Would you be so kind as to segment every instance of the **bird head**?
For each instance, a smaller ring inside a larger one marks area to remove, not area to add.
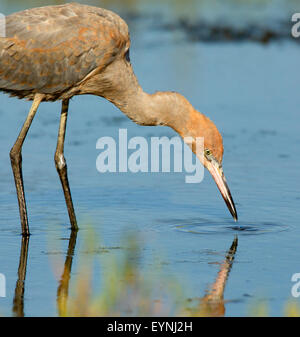
[[[189,144],[192,150],[204,166],[211,174],[229,210],[235,221],[237,221],[237,213],[234,202],[232,198],[231,193],[226,181],[222,166],[223,152],[223,145],[222,136],[213,122],[208,118],[193,108],[191,108],[186,123],[184,135],[181,133],[182,137],[188,136],[193,139],[192,144]],[[198,152],[196,139],[200,137],[203,139],[203,146]]]

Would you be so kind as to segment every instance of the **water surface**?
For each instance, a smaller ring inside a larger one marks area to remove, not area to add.
[[[96,140],[103,136],[117,137],[119,128],[128,128],[128,137],[141,136],[175,136],[173,130],[162,127],[141,127],[131,122],[114,106],[102,99],[90,96],[76,97],[71,100],[65,151],[69,169],[69,178],[80,228],[73,260],[71,282],[79,273],[78,265],[84,236],[90,223],[105,247],[123,247],[122,239],[124,232],[137,232],[142,248],[142,268],[149,271],[155,262],[160,262],[166,275],[171,275],[182,283],[187,298],[201,297],[216,277],[219,267],[235,236],[238,236],[239,244],[224,294],[227,316],[247,315],[253,302],[261,298],[269,304],[271,315],[282,315],[285,302],[290,298],[292,274],[299,272],[300,165],[300,99],[298,87],[299,45],[289,37],[265,44],[247,41],[202,42],[188,39],[184,30],[163,28],[164,23],[176,23],[180,17],[187,17],[194,22],[203,18],[210,23],[222,17],[233,24],[238,23],[241,12],[249,22],[265,23],[272,28],[277,22],[288,21],[297,3],[292,1],[262,1],[260,5],[243,7],[230,0],[224,6],[217,1],[191,2],[183,8],[179,1],[174,4],[142,1],[129,3],[125,6],[116,1],[97,5],[116,10],[128,19],[132,38],[131,60],[139,80],[145,91],[174,90],[184,94],[196,108],[207,115],[216,123],[224,138],[224,170],[236,204],[240,221],[234,223],[211,177],[207,173],[202,184],[184,184],[185,173],[141,173],[99,174],[96,169]],[[23,313],[28,316],[57,315],[56,297],[66,255],[70,233],[68,219],[60,184],[53,162],[59,118],[60,105],[56,103],[43,103],[38,111],[23,148],[23,174],[32,236],[29,242]],[[0,298],[0,315],[12,315],[21,245],[20,228],[16,194],[8,155],[31,104],[0,94],[0,272],[6,276],[7,298]],[[2,1],[4,14],[38,4],[34,2]],[[96,284],[101,284],[102,275],[107,272],[105,265],[101,268],[95,266],[94,276]],[[122,254],[122,249],[109,249],[105,255],[96,250],[103,262],[111,254]]]

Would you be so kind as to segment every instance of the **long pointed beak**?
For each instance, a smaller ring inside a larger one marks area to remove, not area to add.
[[[209,160],[206,164],[207,169],[208,169],[216,183],[219,190],[229,210],[235,221],[237,221],[238,217],[235,205],[231,195],[231,193],[227,184],[222,168],[216,161],[213,161],[209,162]]]

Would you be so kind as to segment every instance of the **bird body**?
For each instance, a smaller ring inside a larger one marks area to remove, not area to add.
[[[72,229],[78,228],[68,182],[66,162],[64,156],[64,143],[69,101],[75,95],[91,94],[103,97],[115,105],[132,120],[140,125],[164,125],[173,128],[182,138],[191,137],[195,140],[188,144],[196,155],[196,137],[204,137],[204,152],[198,158],[211,173],[233,217],[237,219],[236,209],[224,176],[222,166],[223,148],[222,137],[213,122],[194,108],[181,94],[174,92],[157,92],[151,95],[143,91],[133,71],[129,56],[130,40],[127,23],[113,12],[92,6],[71,3],[64,5],[35,8],[9,15],[6,19],[6,37],[0,38],[0,90],[18,98],[33,100],[32,107],[14,146],[11,150],[10,155],[17,190],[23,235],[28,235],[29,231],[21,165],[21,148],[40,102],[62,100],[61,116],[55,160],[56,167],[63,187]]]
[[[129,49],[130,42],[127,24],[117,15],[110,11],[95,7],[73,3],[56,6],[50,6],[35,8],[12,14],[6,17],[6,38],[0,38],[0,89],[20,98],[33,99],[36,92],[45,94],[43,101],[65,99],[81,93],[81,87],[87,79],[102,70],[119,56],[121,52]]]

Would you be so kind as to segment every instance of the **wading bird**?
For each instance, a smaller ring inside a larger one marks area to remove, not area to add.
[[[130,40],[127,23],[114,13],[100,8],[73,3],[63,5],[35,8],[12,14],[6,17],[6,36],[0,38],[0,90],[16,97],[33,101],[30,111],[10,154],[17,194],[23,235],[29,235],[29,228],[22,174],[22,146],[33,119],[41,102],[61,100],[62,105],[55,160],[55,164],[62,184],[72,229],[78,229],[67,174],[67,167],[64,155],[64,144],[69,102],[74,95],[90,94],[103,97],[112,103],[137,124],[149,126],[163,125],[171,127],[182,137],[193,137],[194,141],[189,145],[195,154],[196,137],[204,137],[204,148],[199,159],[212,175],[233,217],[237,221],[237,212],[222,170],[223,145],[221,135],[212,121],[198,111],[181,95],[175,92],[157,92],[149,95],[141,88],[131,66],[129,55]]]

